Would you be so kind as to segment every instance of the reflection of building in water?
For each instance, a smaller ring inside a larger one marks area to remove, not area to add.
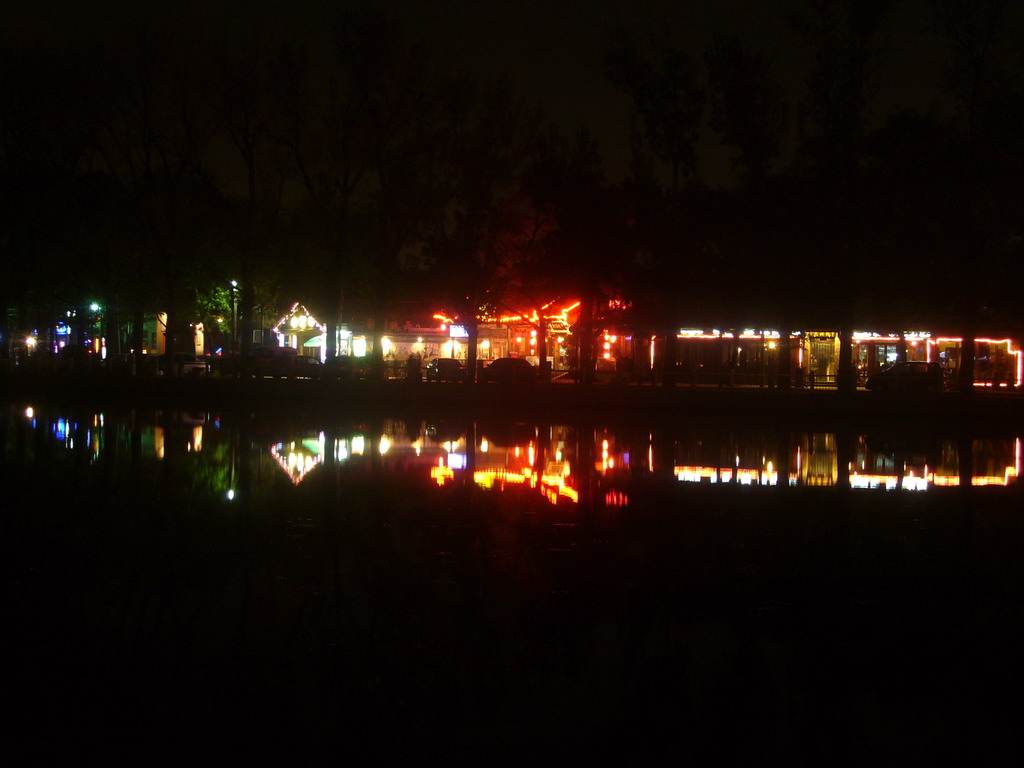
[[[926,490],[930,487],[951,487],[960,485],[960,458],[955,443],[949,440],[935,441],[933,445],[923,444],[903,444],[883,445],[874,450],[869,441],[862,437],[858,441],[855,462],[850,474],[851,487],[874,489]],[[1021,471],[1021,440],[985,440],[972,441],[972,485],[980,486],[991,485],[1007,486],[1018,479]]]
[[[834,433],[808,433],[801,436],[801,440],[797,450],[796,475],[800,485],[824,487],[836,485],[839,477],[836,437]]]
[[[1019,481],[1022,469],[1022,440],[1018,438],[1012,441],[1006,440],[974,440],[972,447],[973,462],[971,483],[975,486],[1006,486]],[[958,464],[954,463],[951,469],[943,466],[929,475],[929,481],[937,486],[958,486],[960,482],[959,474],[956,470]]]
[[[789,475],[784,466],[780,467],[777,455],[779,449],[777,445],[769,443],[765,436],[755,435],[704,435],[692,433],[685,439],[677,440],[674,445],[674,476],[681,482],[712,483],[735,483],[745,485],[775,486],[780,482],[780,469],[784,480],[789,481]],[[649,452],[649,466],[653,466],[652,448]]]
[[[563,498],[578,504],[579,496],[572,473],[568,437],[563,428],[553,428],[544,443],[540,442],[540,436],[534,430],[534,439],[529,439],[523,444],[507,446],[498,445],[491,441],[486,434],[482,436],[474,457],[476,469],[473,474],[473,481],[480,487],[502,491],[509,487],[527,488],[537,491],[552,504],[558,504]]]
[[[579,500],[578,492],[568,484],[568,466],[564,465],[564,474],[536,473],[532,467],[524,467],[520,472],[498,468],[474,471],[474,482],[481,487],[503,491],[507,485],[521,486],[539,490],[544,497],[553,504],[557,504],[560,498],[566,498],[576,504]]]
[[[309,473],[324,461],[325,438],[322,431],[317,438],[309,438],[295,441],[275,443],[270,446],[270,453],[282,470],[286,473],[293,484],[298,485]]]
[[[720,439],[708,440],[692,436],[690,440],[678,442],[674,474],[680,482],[715,483],[772,486],[780,482],[807,487],[832,487],[847,479],[850,487],[862,489],[915,490],[960,485],[959,456],[955,442],[948,440],[925,441],[873,440],[867,436],[856,437],[851,463],[840,466],[836,435],[832,433],[806,433],[797,438],[784,462],[777,462],[777,452],[766,446],[760,453],[752,452],[756,440],[745,446],[737,439],[725,442]],[[994,485],[1005,486],[1018,481],[1021,473],[1021,439],[985,439],[972,441],[972,484],[977,486]]]

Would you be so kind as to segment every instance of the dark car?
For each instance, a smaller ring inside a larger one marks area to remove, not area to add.
[[[288,376],[292,367],[292,362],[298,355],[297,351],[290,347],[262,346],[255,346],[251,348],[248,368],[250,373],[257,377],[269,376],[274,377],[283,377]]]
[[[946,374],[945,369],[936,362],[906,361],[895,363],[887,368],[870,376],[866,383],[866,389],[877,392],[941,392],[945,390]]]
[[[322,372],[322,365],[319,359],[308,355],[297,355],[290,358],[288,373],[291,377],[300,378],[317,379],[321,378]]]
[[[167,353],[158,356],[158,375],[173,376],[206,376],[209,372],[208,361],[193,354],[181,353]]]
[[[426,365],[426,380],[429,382],[442,382],[465,381],[466,375],[466,365],[460,360],[452,358],[435,358]]]
[[[349,381],[367,379],[369,372],[369,360],[364,357],[357,357],[349,355],[339,355],[328,358],[323,364],[321,372],[323,378],[336,381]]]
[[[481,371],[481,380],[485,382],[494,382],[506,384],[531,383],[539,381],[539,369],[522,358],[510,358],[497,359]]]

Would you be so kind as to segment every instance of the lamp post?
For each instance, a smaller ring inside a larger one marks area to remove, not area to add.
[[[236,280],[230,280],[231,290],[231,301],[232,315],[231,338],[232,343],[231,348],[234,355],[237,351],[237,308],[236,291],[238,284]]]
[[[100,314],[103,307],[96,302],[92,302],[89,306],[90,313],[89,324],[89,332],[91,337],[91,346],[93,352],[105,357],[103,346],[102,318]]]

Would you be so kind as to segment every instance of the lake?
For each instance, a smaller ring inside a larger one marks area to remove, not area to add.
[[[464,410],[297,418],[265,413],[45,406],[24,401],[6,407],[1,419],[8,700],[15,705],[13,748],[23,756],[180,764],[182,760],[278,764],[369,755],[376,762],[580,762],[637,765],[687,762],[914,764],[955,758],[993,764],[1019,754],[1024,621],[1022,606],[1022,436],[1012,428],[945,426],[913,420],[875,424],[599,415],[534,420]]]

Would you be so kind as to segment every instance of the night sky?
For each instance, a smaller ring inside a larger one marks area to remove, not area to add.
[[[793,0],[661,0],[642,2],[626,0],[492,0],[446,0],[435,2],[397,0],[369,4],[387,8],[411,31],[424,37],[438,55],[455,66],[483,75],[510,74],[523,97],[543,108],[546,117],[570,133],[584,125],[600,144],[610,177],[620,177],[626,172],[629,101],[605,80],[600,56],[608,29],[623,23],[641,36],[654,30],[669,29],[676,40],[697,58],[716,32],[737,33],[752,46],[776,52],[777,75],[785,85],[791,104],[799,98],[808,61],[806,51],[796,44],[784,17]],[[318,0],[283,2],[272,0],[232,0],[208,3],[185,0],[141,4],[128,0],[98,0],[86,3],[60,0],[8,0],[1,33],[7,40],[58,41],[69,35],[97,41],[139,28],[177,26],[200,33],[225,23],[243,23],[290,31],[315,46],[325,44],[338,8],[364,7],[368,4]],[[877,117],[906,106],[926,109],[934,95],[944,49],[928,25],[925,0],[902,0],[891,15],[875,111]],[[728,163],[713,137],[707,137],[702,148],[700,174],[715,187],[729,180]]]

